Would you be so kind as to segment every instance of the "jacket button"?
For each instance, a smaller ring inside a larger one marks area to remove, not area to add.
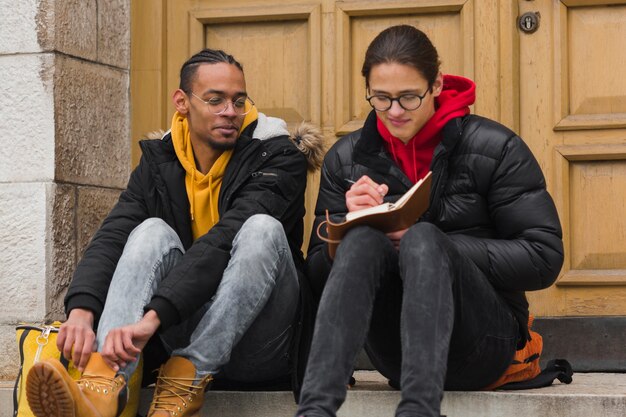
[[[265,157],[267,154],[267,152],[262,152],[261,156],[262,154],[262,157]]]

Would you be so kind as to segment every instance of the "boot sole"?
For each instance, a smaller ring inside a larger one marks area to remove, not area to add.
[[[197,410],[197,411],[192,414],[191,414],[185,417],[201,417],[200,410]],[[152,415],[150,413],[151,410],[154,414],[155,411],[154,410],[153,412],[152,409],[150,409],[147,415],[148,416]],[[183,414],[178,414],[181,415],[185,415]],[[168,411],[167,413],[169,413]],[[183,412],[184,414],[184,411]]]
[[[28,402],[32,411],[36,417],[75,417],[75,405],[68,385],[54,368],[44,363],[39,362],[33,365],[28,375],[26,386],[26,394]]]

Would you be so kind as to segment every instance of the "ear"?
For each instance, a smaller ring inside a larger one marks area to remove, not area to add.
[[[189,105],[190,107],[189,99],[186,93],[182,89],[178,89],[173,93],[172,98],[174,106],[179,113],[185,115],[189,112]]]
[[[432,86],[432,93],[434,97],[436,97],[440,95],[443,88],[443,76],[441,72],[439,72]]]

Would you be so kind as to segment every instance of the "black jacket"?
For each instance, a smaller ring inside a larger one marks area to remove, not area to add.
[[[510,306],[520,325],[522,345],[527,339],[528,304],[524,292],[548,287],[554,282],[560,271],[563,260],[562,231],[554,203],[546,189],[544,177],[536,160],[521,138],[507,128],[491,120],[473,115],[450,120],[443,129],[441,143],[436,147],[431,165],[433,176],[430,207],[421,220],[431,222],[449,235],[460,251],[474,261],[487,276],[497,292]],[[307,259],[308,276],[315,291],[319,295],[332,265],[323,241],[316,234],[318,224],[324,220],[326,208],[333,216],[342,217],[347,211],[344,194],[352,184],[347,180],[357,181],[362,175],[368,175],[375,181],[390,186],[385,201],[394,201],[413,185],[387,153],[377,129],[375,111],[368,116],[363,128],[342,138],[329,150],[322,167],[320,190],[316,208],[316,216]]]
[[[86,308],[93,311],[97,322],[101,314],[113,273],[131,231],[144,220],[151,217],[161,218],[176,231],[186,250],[181,261],[162,282],[146,309],[154,309],[160,318],[162,330],[187,318],[210,299],[217,289],[230,258],[230,251],[234,237],[244,222],[253,214],[264,213],[275,217],[283,224],[297,269],[302,270],[304,261],[301,252],[307,163],[305,158],[287,136],[262,141],[250,138],[257,122],[245,129],[238,142],[226,170],[218,200],[219,222],[205,235],[193,242],[188,199],[185,186],[185,172],[178,160],[169,133],[161,140],[147,140],[140,143],[143,154],[139,164],[132,174],[126,189],[91,241],[77,267],[65,300],[67,312],[76,307]]]

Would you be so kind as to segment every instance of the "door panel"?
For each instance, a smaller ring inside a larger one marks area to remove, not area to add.
[[[626,60],[623,42],[626,37],[626,2],[575,1],[542,0],[533,2],[519,1],[520,12],[538,12],[541,17],[538,32],[520,35],[520,115],[522,135],[540,161],[559,211],[564,229],[565,263],[557,284],[550,289],[529,295],[535,312],[540,315],[622,315],[626,313],[626,157],[626,81],[619,70]]]
[[[387,27],[398,24],[409,24],[420,28],[429,36],[438,49],[443,72],[473,77],[474,64],[473,23],[473,0],[442,2],[436,7],[432,5],[416,6],[416,2],[406,3],[404,7],[386,8],[383,2],[376,8],[372,7],[372,2],[338,2],[337,11],[337,78],[338,90],[335,133],[342,136],[361,127],[366,116],[370,112],[371,108],[365,99],[365,82],[360,72],[367,47],[376,35]]]
[[[190,54],[205,47],[224,49],[233,55],[244,67],[248,90],[261,112],[285,119],[291,127],[304,120],[320,124],[320,106],[319,102],[320,82],[320,6],[316,4],[291,6],[287,4],[280,6],[256,6],[246,5],[231,9],[204,7],[189,11],[190,33],[189,38]]]
[[[562,109],[564,118],[556,125],[561,129],[568,127],[579,129],[585,127],[593,128],[626,127],[626,89],[617,87],[624,86],[624,75],[622,69],[626,64],[626,49],[623,44],[626,39],[626,5],[581,7],[570,7],[565,4],[558,9],[567,27],[561,27],[560,31],[567,34],[567,40],[563,46],[567,49],[568,59],[563,63],[568,67],[569,79],[568,99],[569,111]]]

